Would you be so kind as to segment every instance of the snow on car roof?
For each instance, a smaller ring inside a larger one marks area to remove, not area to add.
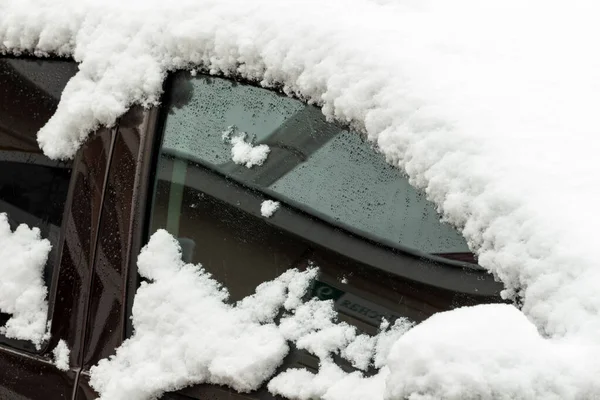
[[[66,87],[55,115],[37,135],[41,148],[52,158],[71,158],[88,135],[101,125],[111,125],[133,104],[157,104],[165,75],[171,70],[198,67],[213,74],[247,78],[322,106],[326,116],[354,125],[373,141],[389,162],[406,172],[412,184],[424,190],[445,218],[460,229],[482,265],[505,283],[504,297],[519,300],[522,312],[508,306],[476,307],[469,312],[458,310],[434,318],[413,329],[423,333],[403,336],[412,346],[398,344],[390,354],[387,396],[427,396],[457,398],[501,396],[507,386],[522,397],[584,398],[600,395],[597,382],[600,322],[600,271],[595,249],[600,216],[593,211],[600,200],[600,132],[595,118],[600,90],[600,53],[594,51],[600,28],[595,19],[598,5],[593,1],[443,0],[313,0],[291,1],[181,0],[177,1],[5,0],[0,5],[0,52],[69,56],[80,62],[80,71]],[[456,327],[451,340],[439,342],[440,322]],[[479,357],[465,355],[466,338],[476,341]],[[496,334],[488,337],[490,331],[476,321],[488,320]],[[514,365],[523,365],[523,375],[515,372]],[[486,319],[489,313],[497,313],[498,318]]]

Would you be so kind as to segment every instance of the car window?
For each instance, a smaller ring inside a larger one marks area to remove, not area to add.
[[[466,293],[453,286],[453,282],[467,282],[465,269],[446,267],[457,279],[444,272],[439,276],[448,281],[445,287],[426,284],[422,281],[409,279],[397,271],[420,271],[421,276],[431,275],[433,266],[427,258],[374,243],[372,238],[435,253],[469,252],[464,240],[448,226],[441,224],[433,206],[411,188],[400,173],[387,165],[375,151],[357,135],[326,121],[319,109],[268,90],[219,78],[177,73],[171,81],[162,110],[162,137],[155,154],[154,188],[147,230],[148,237],[159,229],[165,229],[179,240],[184,261],[201,265],[229,291],[231,303],[252,294],[258,285],[275,278],[291,268],[319,267],[319,273],[306,296],[332,301],[339,319],[355,326],[362,332],[375,334],[384,319],[392,323],[400,318],[419,323],[438,311],[498,300],[497,292],[479,290],[480,279],[473,277]],[[255,137],[255,144],[267,144],[271,150],[264,164],[250,168],[232,162],[230,139],[237,131]],[[189,388],[162,398],[231,398],[235,393],[208,385]],[[319,359],[305,351],[294,350],[285,360],[284,368],[302,367],[316,372]],[[260,215],[262,200],[274,198],[282,202],[281,208],[270,219]],[[272,398],[264,388],[247,398]],[[352,370],[348,362],[336,360],[343,368]],[[351,256],[342,250],[340,243],[355,253]],[[384,262],[389,268],[378,267]],[[392,202],[400,202],[396,209]]]
[[[181,72],[174,76],[169,102],[170,110],[166,119],[162,152],[207,164],[242,182],[265,189],[286,201],[301,207],[311,214],[320,217],[348,230],[384,243],[432,254],[468,254],[469,250],[464,238],[451,226],[441,222],[433,204],[411,186],[399,170],[391,166],[358,135],[327,121],[318,108],[269,90],[224,79],[206,76],[195,76]],[[233,162],[227,137],[243,134],[255,144],[266,144],[271,149],[264,164],[250,168]]]
[[[290,223],[297,228],[302,221],[317,221],[333,230],[324,233],[329,242],[345,242],[346,238],[360,238],[356,233],[388,243],[411,246],[421,252],[463,254],[469,251],[463,238],[449,226],[440,222],[433,206],[410,186],[403,174],[391,167],[358,135],[327,121],[318,108],[266,89],[221,78],[179,72],[173,75],[163,108],[161,144],[156,156],[156,170],[148,236],[162,227],[179,239],[185,262],[201,263],[230,290],[233,300],[249,295],[261,283],[274,278],[291,267],[304,266],[319,259],[328,259],[329,277],[323,280],[325,287],[337,287],[346,267],[341,267],[342,247],[332,247],[319,240],[314,226],[291,230],[260,214],[261,199],[274,197],[302,216]],[[447,281],[442,295],[431,288],[409,296],[396,286],[391,297],[400,299],[384,305],[376,317],[367,320],[370,327],[377,327],[382,316],[406,316],[418,322],[437,311],[456,305],[454,291],[482,295],[476,287],[463,288],[453,287],[449,275],[440,275]],[[271,150],[264,164],[250,168],[232,162],[230,137],[238,131],[255,137],[255,144],[267,144]],[[414,271],[423,268],[423,276],[431,274],[431,267],[419,257],[389,258],[387,272],[407,278],[396,271],[402,268]],[[378,304],[380,287],[361,301],[365,304]],[[362,269],[351,263],[348,275]],[[351,258],[370,265],[369,255],[360,259]],[[465,281],[461,271],[456,282]],[[379,252],[376,256],[380,265],[383,258]],[[349,247],[355,247],[359,243],[348,241]],[[370,247],[380,247],[368,240]],[[340,294],[341,304],[347,304]]]
[[[0,213],[7,213],[12,230],[22,223],[40,228],[42,237],[49,239],[53,246],[44,273],[45,280],[48,286],[57,261],[57,248],[71,172],[71,162],[53,161],[42,154],[36,140],[37,131],[47,122],[56,109],[61,93],[67,82],[77,71],[77,65],[70,61],[2,58],[0,62]],[[5,322],[6,316],[1,316],[0,325]]]
[[[387,165],[381,156],[356,134],[326,120],[318,108],[266,89],[221,78],[180,72],[173,75],[163,108],[161,144],[158,153],[148,235],[163,227],[179,239],[185,261],[208,265],[218,280],[226,284],[236,299],[251,293],[257,285],[296,265],[305,264],[312,259],[305,254],[315,251],[316,230],[308,227],[300,240],[297,229],[294,233],[259,216],[260,202],[250,207],[240,199],[250,192],[266,198],[275,198],[304,214],[304,220],[317,220],[334,227],[336,235],[364,236],[381,242],[432,254],[470,254],[464,239],[451,227],[441,222],[433,205],[411,187],[399,171]],[[242,133],[254,138],[256,144],[269,145],[270,151],[264,164],[250,167],[232,162],[231,136]],[[406,260],[385,270],[394,273],[394,268],[418,269]],[[429,310],[411,316],[417,321],[431,314]],[[443,288],[458,291],[450,283]],[[477,288],[468,288],[468,293],[477,293]],[[344,252],[338,247],[334,250],[339,254]],[[360,262],[370,262],[367,256]]]

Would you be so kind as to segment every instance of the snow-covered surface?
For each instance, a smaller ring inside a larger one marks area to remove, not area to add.
[[[386,398],[399,399],[414,398],[460,400],[459,399],[596,399],[600,396],[600,383],[597,378],[600,372],[599,349],[597,344],[579,342],[570,338],[560,339],[548,339],[541,337],[535,326],[521,313],[512,306],[499,304],[464,308],[435,315],[408,332],[394,344],[387,362],[390,373],[386,382]]]
[[[314,272],[310,270],[303,273],[292,269],[276,280],[258,287],[255,295],[247,297],[234,306],[224,303],[229,294],[199,266],[181,262],[181,252],[178,242],[164,230],[158,230],[138,257],[139,274],[153,281],[141,285],[136,294],[132,313],[134,333],[117,351],[116,356],[102,361],[92,369],[91,385],[101,394],[101,399],[117,400],[122,399],[134,400],[149,399],[166,391],[178,389],[194,383],[209,383],[224,384],[244,392],[256,389],[274,373],[288,351],[288,345],[272,321],[281,307],[292,309],[300,304],[299,297],[303,295]]]
[[[270,379],[289,351],[289,341],[317,356],[325,366],[332,364],[332,354],[339,354],[360,369],[366,369],[369,365],[382,366],[393,345],[411,326],[407,320],[398,319],[392,327],[384,323],[379,334],[371,337],[357,332],[356,328],[344,322],[338,322],[332,301],[302,300],[317,272],[315,268],[299,271],[295,269],[289,270],[274,280],[261,284],[253,294],[232,305],[227,304],[228,292],[199,265],[185,264],[181,259],[181,249],[178,241],[164,230],[158,230],[140,254],[138,264],[140,274],[152,282],[143,282],[136,294],[132,314],[134,334],[119,347],[115,356],[101,362],[91,369],[91,384],[100,394],[102,399],[121,400],[138,400],[155,398],[165,392],[179,389],[192,384],[211,383],[226,385],[242,392],[247,392],[258,388]],[[286,384],[297,374],[305,375],[306,371],[288,370],[278,375],[269,382],[269,390],[274,393],[288,393],[293,389]],[[274,320],[281,310],[285,313],[277,325]],[[301,390],[317,390],[308,387]]]
[[[600,272],[595,239],[600,215],[593,210],[600,201],[600,138],[596,115],[600,85],[600,54],[595,50],[599,36],[598,3],[590,0],[451,0],[369,0],[293,1],[181,0],[177,2],[116,0],[6,0],[0,3],[0,51],[71,55],[80,62],[80,72],[68,83],[55,116],[39,133],[39,142],[48,156],[70,158],[90,132],[100,124],[110,125],[133,103],[156,104],[167,70],[196,67],[215,73],[252,79],[322,105],[325,114],[361,128],[391,163],[405,171],[413,184],[423,189],[448,221],[460,228],[479,258],[479,263],[505,282],[507,298],[519,297],[523,315],[508,306],[487,306],[445,314],[417,327],[421,335],[412,334],[413,346],[401,346],[402,338],[392,349],[409,353],[391,358],[381,373],[408,370],[414,384],[409,385],[401,378],[385,389],[386,395],[411,392],[413,398],[476,398],[522,390],[515,396],[530,399],[543,392],[546,398],[600,398],[594,376],[599,376],[600,320]],[[499,316],[496,329],[514,340],[476,336],[480,357],[474,357],[462,340],[441,342],[435,337],[447,327],[479,326],[476,320],[492,313]],[[462,377],[444,385],[446,375]],[[98,387],[107,389],[110,381],[97,381]],[[385,380],[380,376],[367,384],[374,385]]]
[[[266,200],[261,203],[261,215],[266,218],[268,218],[272,216],[278,209],[280,207],[280,203],[276,201],[270,200]]]
[[[365,377],[358,372],[347,374],[330,361],[322,362],[317,375],[302,369],[286,371],[269,382],[269,391],[289,398],[307,400],[318,398],[330,400],[393,399],[438,399],[451,400],[474,399],[596,399],[600,390],[600,384],[596,378],[600,370],[597,358],[600,354],[597,347],[578,344],[568,340],[548,340],[541,337],[532,323],[511,305],[486,305],[437,314],[403,334],[392,335],[384,344],[391,346],[391,351],[380,351],[388,357],[381,357],[375,364],[380,371],[372,377]]]
[[[43,341],[47,339],[47,317],[48,305],[46,300],[47,289],[43,280],[43,270],[51,248],[50,242],[46,239],[42,239],[38,228],[30,228],[24,224],[19,225],[13,232],[10,227],[6,213],[0,213],[0,312],[12,315],[4,326],[0,327],[0,333],[6,337],[31,341],[39,348]]]
[[[532,323],[513,306],[504,304],[469,307],[438,314],[414,327],[407,320],[398,319],[391,328],[385,320],[376,336],[359,333],[355,327],[338,321],[332,301],[302,300],[317,271],[313,267],[305,271],[290,270],[274,280],[260,285],[255,293],[232,306],[227,304],[228,292],[199,265],[185,264],[182,260],[179,242],[164,230],[158,230],[140,254],[138,264],[140,273],[153,282],[142,284],[136,295],[133,310],[134,335],[125,341],[114,356],[91,369],[91,383],[104,399],[151,399],[163,393],[197,383],[217,383],[244,392],[256,389],[265,383],[271,393],[294,399],[360,400],[369,399],[593,399],[600,393],[600,383],[596,378],[600,372],[600,352],[597,344],[568,339],[544,339]],[[289,351],[289,342],[320,358],[317,374],[301,368],[288,369],[272,376]],[[335,353],[347,360],[359,370],[348,374],[335,364],[332,357]],[[379,372],[368,378],[361,372],[372,366]],[[285,313],[277,324],[275,318],[282,309]]]
[[[66,342],[61,339],[53,350],[54,364],[59,370],[66,371],[69,369],[69,360],[70,350]]]

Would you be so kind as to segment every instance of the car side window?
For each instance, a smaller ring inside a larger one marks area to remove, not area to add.
[[[464,239],[451,227],[440,222],[434,206],[413,189],[399,171],[391,167],[357,135],[327,121],[318,108],[266,89],[221,78],[178,72],[172,78],[163,108],[161,144],[158,153],[148,236],[160,228],[166,229],[180,241],[185,262],[200,263],[230,290],[232,301],[250,295],[260,283],[274,278],[289,268],[325,260],[325,286],[315,294],[337,293],[338,280],[346,274],[359,274],[363,266],[340,267],[345,251],[327,245],[318,239],[315,226],[298,227],[306,221],[328,226],[327,241],[336,244],[352,237],[373,247],[389,243],[390,254],[395,254],[394,245],[413,250],[412,256],[388,261],[387,272],[396,273],[395,268],[430,271],[422,262],[423,254],[471,255]],[[413,286],[403,281],[388,297],[402,299],[380,307],[382,312],[367,312],[358,302],[353,313],[372,327],[377,327],[382,317],[390,319],[403,315],[418,322],[435,312],[456,305],[452,292],[437,293],[431,288],[409,296],[397,288]],[[250,167],[231,159],[236,136],[247,144],[253,140],[255,146],[266,145],[271,149],[263,164]],[[288,210],[278,211],[270,218],[261,216],[261,199],[277,199]],[[299,229],[289,230],[280,223],[279,213],[293,210],[303,216],[290,223]],[[377,304],[380,287],[365,297],[365,304]],[[369,258],[349,258],[369,264]],[[340,294],[341,304],[350,304]],[[456,290],[450,283],[445,290]],[[364,276],[375,276],[372,271]]]
[[[164,137],[161,151],[165,155],[176,155],[186,160],[198,160],[239,181],[271,192],[279,198],[346,230],[382,243],[429,254],[439,254],[459,259],[470,252],[465,240],[452,226],[441,222],[434,205],[410,185],[400,171],[391,166],[358,135],[327,121],[318,108],[265,89],[224,79],[206,76],[193,77],[182,72],[175,75],[170,95],[170,111],[166,117]],[[245,141],[269,146],[269,153],[263,164],[249,167],[232,159],[232,141],[239,141],[244,134]]]
[[[400,318],[420,322],[437,312],[461,306],[498,300],[474,286],[463,292],[451,284],[441,287],[410,279],[398,272],[400,268],[426,275],[431,274],[433,258],[425,254],[459,255],[470,254],[464,239],[449,226],[442,224],[433,206],[411,187],[401,173],[389,166],[359,136],[325,120],[319,109],[269,90],[214,77],[179,72],[173,76],[163,104],[161,121],[162,139],[155,155],[154,191],[149,216],[148,237],[158,229],[165,229],[179,240],[184,262],[199,263],[230,292],[229,301],[234,302],[252,294],[260,283],[274,279],[290,268],[319,267],[319,273],[306,296],[332,301],[339,319],[355,326],[363,332],[375,335],[384,319],[390,323]],[[247,152],[262,145],[269,146],[269,153],[263,163],[250,168],[242,162],[232,160],[232,148],[237,141]],[[205,385],[186,389],[178,394],[168,394],[162,398],[230,398],[234,393],[212,393],[216,388]],[[306,352],[295,350],[285,360],[284,367],[318,368],[318,358]],[[282,205],[271,217],[264,216],[260,209],[265,199],[276,199]],[[463,268],[447,267],[456,274],[457,282],[465,281]],[[272,398],[263,388],[249,398]],[[353,368],[343,360],[337,360],[343,368]],[[343,251],[344,246],[354,252],[351,256]],[[451,273],[439,275],[449,281]]]
[[[0,63],[0,213],[6,213],[12,230],[22,223],[40,228],[42,237],[49,239],[53,247],[43,275],[48,286],[54,269],[57,263],[57,251],[64,209],[71,173],[71,162],[51,160],[42,153],[36,141],[36,133],[49,119],[55,111],[62,92],[67,82],[77,71],[77,65],[72,61],[17,58],[1,58]],[[7,316],[0,315],[0,326],[4,323]]]

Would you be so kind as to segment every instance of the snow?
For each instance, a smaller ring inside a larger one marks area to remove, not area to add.
[[[600,385],[595,378],[600,370],[600,364],[597,360],[598,348],[566,340],[548,340],[540,336],[534,325],[511,305],[486,305],[466,308],[438,314],[406,332],[406,327],[385,343],[379,354],[387,355],[379,366],[379,372],[371,377],[366,377],[357,372],[347,374],[330,361],[322,362],[317,374],[301,369],[288,370],[270,381],[269,391],[294,399],[306,399],[321,398],[331,400],[360,399],[517,399],[581,399],[596,398],[600,390]]]
[[[536,328],[525,316],[512,306],[499,304],[464,308],[435,315],[402,336],[393,346],[387,363],[390,373],[386,383],[386,398],[418,398],[417,393],[424,398],[457,400],[464,399],[588,399],[598,398],[600,384],[596,378],[600,372],[600,350],[596,344],[576,342],[570,339],[546,339],[539,334]]]
[[[248,168],[262,165],[267,158],[270,151],[269,146],[264,144],[258,145],[254,145],[251,140],[247,141],[247,132],[238,132],[236,126],[231,126],[221,134],[223,142],[232,144],[231,153],[231,158],[234,163],[240,165],[244,165]]]
[[[252,80],[320,105],[328,117],[351,124],[375,144],[387,161],[401,169],[437,206],[446,220],[460,229],[482,265],[505,283],[504,297],[517,300],[522,309],[482,306],[434,317],[400,337],[377,378],[364,379],[356,375],[340,375],[334,366],[323,362],[321,375],[297,372],[313,384],[318,395],[330,398],[361,381],[367,388],[385,382],[385,396],[407,396],[411,399],[504,397],[591,398],[600,396],[595,380],[600,342],[600,267],[595,252],[600,215],[593,211],[600,202],[600,138],[596,116],[600,84],[600,55],[596,50],[598,3],[590,0],[451,0],[369,0],[293,1],[181,0],[177,2],[114,0],[7,0],[0,3],[0,52],[70,55],[80,62],[80,72],[67,84],[56,113],[37,137],[45,153],[54,158],[71,158],[88,135],[99,125],[111,125],[133,104],[156,105],[167,72],[181,67]],[[198,377],[244,389],[251,387],[222,372],[201,371]],[[177,364],[182,375],[157,379],[156,384],[181,385],[188,366]],[[205,304],[219,308],[220,292],[214,287],[201,296]],[[118,393],[119,376],[112,380],[95,381],[106,393]],[[495,330],[507,336],[492,334],[478,323],[479,319],[487,320]],[[97,367],[125,368],[118,357]],[[240,136],[238,149],[252,152],[252,145]],[[449,331],[454,340],[440,341],[449,327],[465,331]],[[145,372],[163,376],[155,362]],[[142,287],[158,296],[167,296],[150,285]],[[479,349],[478,357],[468,350],[468,343]],[[480,335],[466,335],[471,324]],[[503,324],[485,317],[493,312]],[[291,386],[287,396],[300,398]],[[141,326],[160,323],[142,319]],[[413,383],[398,377],[401,370]],[[411,339],[412,346],[402,346],[402,341]],[[215,358],[221,351],[211,346]],[[192,311],[185,302],[181,311]],[[189,349],[201,351],[193,342]]]
[[[65,341],[61,339],[57,344],[53,351],[54,360],[54,364],[59,370],[63,371],[67,371],[69,368],[69,360],[70,350],[67,345]]]
[[[387,370],[373,377],[366,378],[357,372],[348,374],[331,361],[326,361],[320,365],[318,373],[314,374],[304,369],[294,369],[286,371],[271,380],[268,386],[270,392],[288,398],[302,400],[322,399],[351,400],[374,399],[383,399],[385,394],[384,390]]]
[[[6,213],[0,213],[0,278],[0,312],[12,315],[5,325],[0,328],[0,334],[10,338],[32,341],[39,350],[43,341],[48,340],[47,325],[47,319],[48,305],[46,300],[47,289],[43,280],[43,269],[51,249],[51,243],[46,239],[41,239],[39,228],[30,228],[24,224],[19,225],[13,232],[10,227]]]
[[[366,377],[357,372],[347,374],[330,361],[322,362],[317,374],[301,369],[288,370],[270,381],[268,387],[271,392],[293,399],[308,399],[320,398],[331,400],[362,399],[445,399],[452,400],[475,399],[590,399],[599,397],[600,385],[595,377],[600,371],[597,345],[584,345],[568,340],[548,340],[540,336],[535,326],[511,305],[486,305],[464,308],[438,314],[409,330],[404,329],[385,344],[380,354],[386,355],[377,375]]]
[[[101,362],[91,369],[91,385],[101,394],[101,399],[120,400],[137,400],[154,398],[165,392],[196,383],[211,383],[228,385],[239,391],[246,392],[256,389],[270,376],[281,363],[289,348],[273,321],[279,309],[285,305],[291,308],[299,302],[297,296],[303,295],[314,272],[290,270],[274,281],[268,282],[258,287],[255,295],[246,298],[234,306],[226,304],[228,293],[199,266],[181,262],[181,251],[177,240],[163,230],[158,230],[138,257],[139,274],[153,282],[143,282],[136,294],[132,314],[134,334],[119,347],[115,356]]]
[[[249,168],[262,165],[267,158],[270,151],[269,146],[262,144],[256,146],[246,141],[246,136],[243,132],[242,134],[235,136],[231,138],[232,148],[231,152],[232,156],[232,161],[237,164],[244,165]]]
[[[266,218],[270,218],[279,208],[280,207],[280,203],[276,201],[270,200],[266,200],[261,203],[261,215]]]
[[[289,341],[319,357],[323,366],[332,365],[332,355],[338,354],[365,370],[372,362],[376,365],[390,353],[392,344],[410,328],[408,321],[400,319],[390,328],[387,323],[382,324],[380,333],[375,336],[358,335],[355,327],[337,320],[332,301],[302,300],[317,273],[317,269],[310,267],[303,272],[292,268],[273,280],[263,283],[256,288],[256,292],[233,305],[227,304],[228,292],[199,265],[187,264],[181,260],[181,248],[177,240],[164,230],[158,230],[142,250],[137,261],[140,274],[152,282],[143,282],[136,293],[132,313],[134,334],[117,349],[116,355],[101,361],[91,369],[91,385],[100,395],[100,399],[121,400],[138,400],[155,398],[168,391],[176,390],[192,384],[207,383],[227,385],[241,392],[253,391],[271,378],[289,351]],[[273,393],[292,390],[283,384],[300,371],[289,370],[283,372],[270,381],[269,388]],[[279,312],[284,312],[278,325],[275,321]]]

